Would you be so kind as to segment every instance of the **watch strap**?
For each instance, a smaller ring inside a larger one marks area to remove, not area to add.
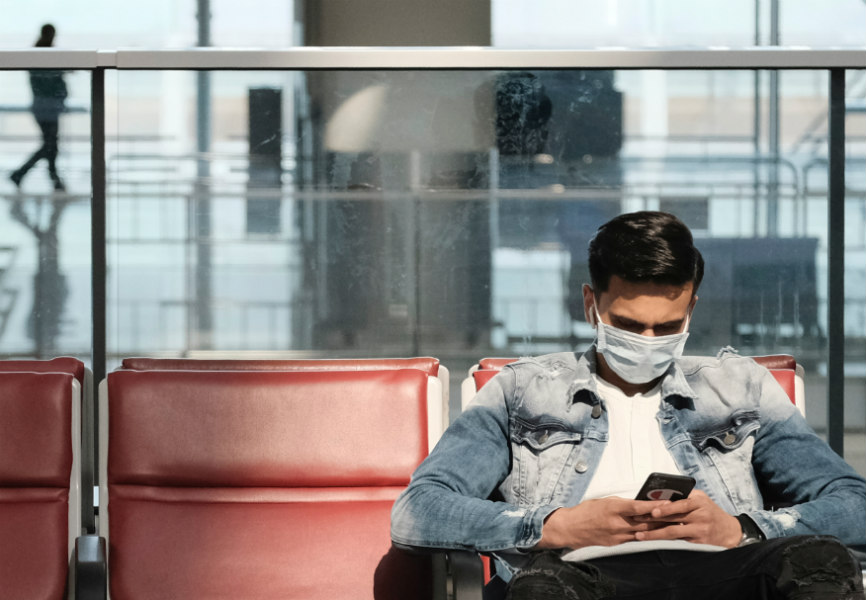
[[[755,522],[747,514],[740,514],[735,517],[739,522],[742,530],[742,537],[738,547],[765,540],[765,536]]]

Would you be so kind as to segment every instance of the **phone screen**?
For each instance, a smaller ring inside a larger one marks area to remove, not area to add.
[[[674,501],[686,498],[694,487],[696,482],[694,478],[686,476],[672,474],[658,473],[655,472],[650,474],[636,497],[637,500],[669,500]]]

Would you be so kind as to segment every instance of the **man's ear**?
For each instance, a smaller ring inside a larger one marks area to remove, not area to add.
[[[694,308],[699,298],[695,293],[692,298],[689,307],[689,314],[693,314]]]
[[[592,288],[589,284],[584,284],[582,287],[585,320],[591,325],[595,326],[595,314],[593,308],[595,300],[594,299],[594,294]]]

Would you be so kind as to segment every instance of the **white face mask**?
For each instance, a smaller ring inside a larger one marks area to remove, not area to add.
[[[647,383],[663,375],[675,359],[681,357],[687,337],[690,315],[686,316],[683,332],[675,334],[655,337],[645,336],[620,329],[602,322],[595,304],[593,308],[596,317],[597,335],[597,351],[603,355],[607,365],[624,380],[633,384]]]

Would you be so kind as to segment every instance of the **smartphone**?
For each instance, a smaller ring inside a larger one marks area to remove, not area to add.
[[[648,477],[636,497],[637,500],[669,500],[674,501],[686,498],[694,487],[696,482],[694,478],[686,476],[653,472]]]

